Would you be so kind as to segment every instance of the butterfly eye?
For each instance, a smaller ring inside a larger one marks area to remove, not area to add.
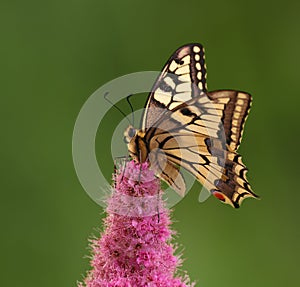
[[[128,144],[131,140],[136,134],[136,129],[131,126],[130,126],[125,130],[124,135],[124,139],[123,137],[124,142]]]
[[[130,128],[128,131],[128,136],[131,138],[135,136],[136,132],[137,131],[133,128]]]

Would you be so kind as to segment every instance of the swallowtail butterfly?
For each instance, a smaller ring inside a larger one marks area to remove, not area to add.
[[[205,58],[203,45],[198,44],[188,44],[178,49],[167,62],[149,94],[142,120],[142,126],[139,131],[130,126],[125,132],[125,138],[128,144],[128,149],[132,158],[139,162],[150,161],[152,167],[160,178],[165,181],[179,194],[183,196],[186,190],[185,182],[179,168],[180,166],[189,172],[208,190],[216,197],[226,203],[238,208],[243,200],[248,197],[258,197],[252,192],[246,177],[247,167],[242,163],[241,156],[236,152],[240,144],[244,126],[251,104],[251,96],[245,92],[230,90],[207,91]]]

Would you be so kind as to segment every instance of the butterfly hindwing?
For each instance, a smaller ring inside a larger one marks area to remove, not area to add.
[[[224,130],[223,123],[226,111],[226,103],[223,101],[214,102],[207,97],[202,95],[178,106],[174,109],[166,112],[152,128],[148,129],[145,138],[149,145],[149,150],[163,152],[168,162],[182,167],[194,175],[201,184],[218,198],[237,208],[245,197],[257,197],[252,191],[246,177],[246,173],[247,169],[241,161],[240,156],[235,151],[227,149],[227,145],[228,131]],[[174,188],[174,190],[182,192],[185,186]],[[174,183],[177,179],[171,176]],[[220,105],[224,105],[222,109]],[[173,176],[177,175],[173,172]],[[228,102],[231,100],[227,98]]]
[[[201,93],[206,92],[206,70],[204,54],[204,48],[199,44],[189,44],[178,49],[167,62],[160,75],[156,81],[148,97],[148,100],[145,107],[145,112],[143,116],[142,129],[144,130],[152,126],[162,114],[162,112],[173,109],[177,106],[187,101],[200,95]]]
[[[223,174],[215,183],[215,189],[211,190],[214,196],[223,201],[232,205],[233,207],[238,208],[243,200],[248,197],[252,197],[257,198],[258,196],[253,193],[251,189],[250,185],[246,177],[246,174],[248,170],[242,162],[241,157],[238,153],[230,151],[227,154],[227,156],[223,170]]]
[[[240,145],[243,132],[244,125],[248,115],[250,109],[251,103],[251,96],[247,93],[242,92],[238,91],[226,90],[221,90],[219,91],[209,92],[208,97],[212,100],[214,104],[216,109],[220,109],[223,113],[221,121],[224,127],[226,137],[226,141],[229,149],[233,151],[236,151]]]

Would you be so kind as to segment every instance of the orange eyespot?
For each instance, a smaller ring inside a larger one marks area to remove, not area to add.
[[[225,202],[225,198],[223,194],[219,192],[215,191],[211,193],[218,199],[224,202]]]

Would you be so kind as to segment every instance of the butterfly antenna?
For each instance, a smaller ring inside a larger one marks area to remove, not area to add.
[[[115,108],[126,118],[130,125],[134,124],[132,123],[131,123],[126,114],[117,106],[108,99],[108,96],[109,92],[106,92],[104,95],[104,99],[108,102]],[[131,106],[131,110],[132,110],[132,106],[130,105]],[[128,98],[127,96],[127,100],[128,102]]]
[[[131,94],[127,96],[126,99],[131,109],[132,114],[131,112],[132,118],[132,123],[134,126],[134,112],[133,107],[130,101],[130,98],[134,95]]]
[[[123,167],[121,181],[122,183],[125,173],[126,166],[129,161],[129,155],[127,155],[126,157],[125,155],[125,160],[123,162]]]
[[[114,180],[114,188],[116,188],[116,183],[117,169],[117,162],[116,161],[118,160],[114,159],[114,176],[113,174]]]

